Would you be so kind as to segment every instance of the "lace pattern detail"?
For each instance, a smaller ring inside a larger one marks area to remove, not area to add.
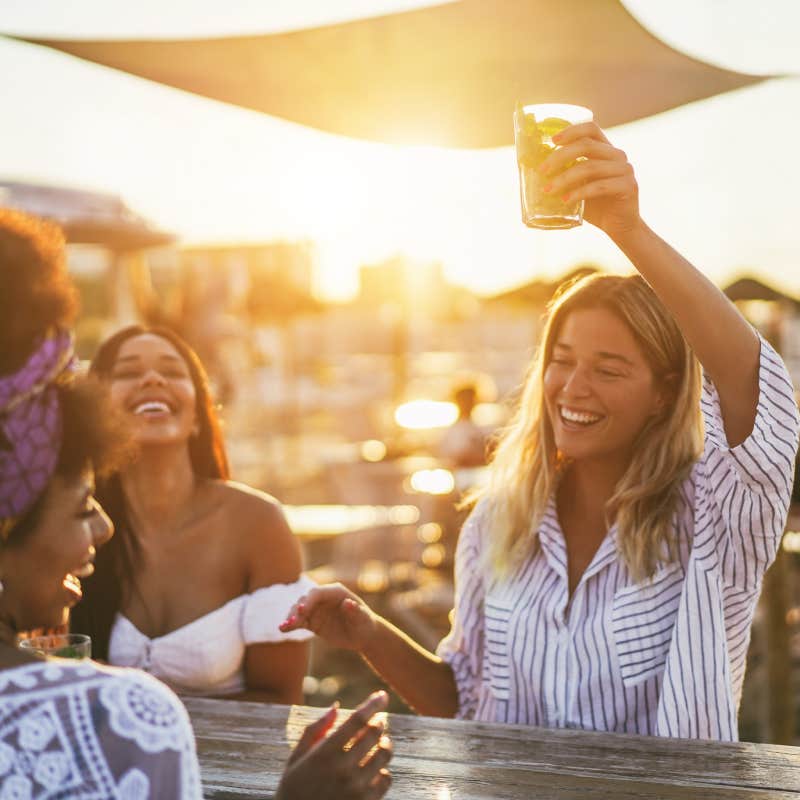
[[[0,672],[0,800],[36,800],[47,798],[146,800],[166,797],[194,800],[202,796],[193,735],[184,707],[168,689],[151,678],[134,671],[100,667],[91,662],[39,662]]]

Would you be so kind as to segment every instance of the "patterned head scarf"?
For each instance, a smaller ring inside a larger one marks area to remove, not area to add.
[[[16,373],[0,376],[0,543],[7,538],[16,522],[32,507],[53,476],[58,460],[62,437],[62,421],[57,387],[71,378],[78,362],[74,355],[72,334],[67,331],[57,329],[48,333],[24,365]]]

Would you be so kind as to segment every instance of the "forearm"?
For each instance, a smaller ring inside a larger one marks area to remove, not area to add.
[[[401,631],[383,618],[376,617],[374,635],[360,653],[375,672],[387,682],[403,699],[412,708],[419,713],[428,716],[453,717],[458,709],[458,693],[453,673],[448,664],[416,643]]]
[[[749,434],[755,414],[758,395],[759,340],[753,329],[723,293],[686,259],[643,223],[615,239],[616,243],[650,285],[670,312],[707,373],[713,381],[719,393],[729,439],[741,441]]]

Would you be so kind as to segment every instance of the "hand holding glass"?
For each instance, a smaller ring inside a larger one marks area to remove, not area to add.
[[[538,172],[538,167],[557,146],[551,138],[569,125],[592,121],[592,112],[584,107],[565,104],[537,104],[522,106],[518,104],[514,114],[515,141],[519,173],[522,220],[529,227],[549,229],[570,228],[582,224],[583,214],[583,201],[565,201],[560,197],[550,195],[544,189],[552,178]]]

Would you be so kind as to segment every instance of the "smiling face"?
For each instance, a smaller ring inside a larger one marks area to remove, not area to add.
[[[606,460],[617,465],[625,465],[630,458],[635,441],[647,423],[663,406],[662,395],[656,384],[653,373],[631,331],[619,318],[604,308],[572,310],[564,320],[554,339],[552,351],[544,372],[544,396],[556,446],[563,455],[573,460]]]
[[[132,419],[136,441],[142,446],[186,443],[197,429],[196,392],[188,366],[174,346],[167,340],[155,334],[145,333],[129,338],[120,346],[110,372],[110,391],[112,404]]]
[[[88,472],[69,480],[56,474],[42,498],[41,511],[34,528],[21,535],[19,540],[0,549],[0,569],[4,586],[0,601],[0,617],[11,621],[13,628],[21,631],[44,627],[56,627],[67,623],[69,609],[82,598],[80,581],[94,572],[95,551],[110,538],[113,532],[112,524],[93,496],[93,475]]]

